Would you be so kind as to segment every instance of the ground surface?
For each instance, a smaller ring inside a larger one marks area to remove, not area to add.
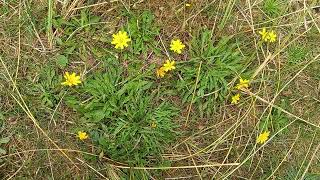
[[[305,1],[293,0],[212,0],[171,1],[141,0],[86,1],[82,0],[66,1],[40,1],[11,0],[0,3],[0,179],[294,179],[320,179],[320,111],[319,107],[320,99],[320,3],[316,0]],[[112,43],[114,33],[126,30],[131,40],[125,49],[116,49]],[[81,76],[81,83],[71,87],[62,85],[66,71]],[[169,59],[175,62],[175,69],[168,71],[164,77],[157,77],[157,70]],[[170,50],[171,40],[180,40],[185,46],[180,55]],[[275,42],[264,41],[260,32],[264,29],[276,34]],[[271,132],[266,142],[257,144],[257,137],[264,132]],[[249,80],[248,87],[236,89],[241,78]],[[87,132],[88,138],[80,141],[78,131]],[[239,94],[238,103],[232,103],[232,97]]]

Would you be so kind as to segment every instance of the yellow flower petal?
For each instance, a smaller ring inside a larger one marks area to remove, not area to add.
[[[175,61],[166,60],[165,64],[163,66],[164,71],[166,72],[172,70],[176,69],[175,68],[174,64],[175,66]]]
[[[257,141],[257,143],[263,144],[268,140],[270,133],[269,131],[266,131],[262,133],[258,136]]]
[[[64,76],[65,80],[65,82],[62,82],[61,85],[71,86],[75,86],[81,83],[80,76],[78,76],[74,73],[73,72],[70,76],[69,72],[66,72]]]
[[[237,95],[232,96],[231,103],[234,104],[238,104],[238,102],[240,99],[240,94],[235,94]]]
[[[261,34],[261,39],[266,42],[269,40],[268,36],[268,32],[267,32],[265,27],[261,30],[263,31],[259,31],[260,36]]]
[[[181,54],[183,49],[185,48],[185,46],[179,39],[177,40],[172,40],[170,46],[170,50],[171,50],[179,54]]]
[[[88,138],[88,137],[87,133],[82,131],[78,131],[78,135],[77,136],[80,140],[84,140]]]
[[[157,127],[157,123],[153,121],[151,124],[151,128],[156,128]]]
[[[249,87],[250,80],[249,82],[249,80],[240,78],[239,82],[236,86],[236,89],[240,89],[238,90],[244,89]]]
[[[159,67],[161,68],[157,69],[156,73],[158,78],[163,78],[165,76],[165,72],[164,67]]]
[[[275,42],[277,37],[276,33],[273,31],[272,31],[268,33],[268,36],[269,42]]]
[[[123,31],[120,31],[116,34],[111,35],[113,36],[113,40],[112,40],[111,44],[115,45],[115,48],[118,49],[125,49],[123,48],[128,47],[128,42],[129,42],[132,40],[128,37],[127,32]]]
[[[277,36],[275,32],[273,30],[269,32],[267,31],[265,27],[261,30],[263,31],[259,31],[260,36],[261,34],[261,39],[266,42],[271,42],[271,43],[276,41]]]

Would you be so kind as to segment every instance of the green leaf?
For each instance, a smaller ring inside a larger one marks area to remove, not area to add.
[[[81,13],[81,24],[79,25],[83,26],[87,24],[88,22],[88,18],[85,10],[82,10]]]
[[[5,150],[1,148],[0,149],[0,154],[6,154],[6,150]]]
[[[178,126],[171,120],[178,115],[178,110],[170,103],[163,102],[154,98],[156,92],[153,91],[154,82],[144,79],[122,79],[119,75],[122,71],[117,70],[117,66],[110,63],[107,71],[103,74],[96,74],[93,76],[88,76],[83,86],[78,88],[78,92],[83,95],[77,95],[70,98],[66,97],[66,99],[76,99],[75,104],[81,104],[76,106],[71,105],[83,117],[83,124],[89,132],[96,132],[91,137],[99,146],[102,151],[109,156],[114,159],[132,164],[136,164],[147,163],[149,156],[155,155],[163,152],[166,144],[172,142],[176,135],[175,129]],[[157,127],[153,129],[150,125],[154,122],[157,122]]]
[[[103,110],[96,110],[95,112],[94,110],[92,117],[93,115],[93,120],[96,122],[98,122],[102,120],[105,116],[105,111]]]
[[[0,140],[0,144],[5,144],[9,142],[10,141],[9,137],[5,137],[7,138],[1,138]]]
[[[56,61],[57,65],[63,68],[67,66],[68,62],[68,60],[66,56],[62,55],[58,55],[56,58]]]

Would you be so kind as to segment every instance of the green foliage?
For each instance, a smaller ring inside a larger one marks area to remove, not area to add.
[[[50,109],[56,106],[64,91],[60,91],[62,90],[57,87],[60,85],[62,79],[57,75],[54,69],[54,67],[50,66],[43,68],[41,72],[40,73],[39,78],[37,83],[33,84],[30,90],[30,95],[34,97],[33,99],[38,100],[39,100],[39,102],[35,101],[37,102],[37,106],[41,105],[41,107],[45,107]]]
[[[184,63],[182,68],[179,67],[181,76],[182,77],[179,81],[177,86],[183,100],[183,102],[191,102],[198,73],[200,62],[202,62],[201,68],[199,76],[199,81],[196,88],[194,102],[196,107],[198,107],[202,117],[204,111],[208,116],[212,113],[218,102],[220,102],[224,100],[228,91],[228,83],[232,78],[237,77],[238,72],[244,67],[244,61],[241,61],[240,53],[236,50],[237,44],[232,42],[231,41],[231,37],[224,37],[218,42],[214,43],[211,35],[211,31],[207,30],[203,30],[199,35],[194,37],[191,43],[191,51],[190,53],[191,57],[190,61]]]
[[[232,15],[232,11],[235,5],[236,1],[237,0],[229,0],[227,6],[226,5],[225,10],[221,21],[218,27],[219,27],[220,30],[222,30],[225,26],[227,22],[231,17]]]
[[[307,58],[309,53],[309,48],[308,50],[305,46],[298,44],[300,45],[293,45],[289,47],[287,51],[288,61],[291,64],[297,64],[301,62]]]
[[[6,138],[0,138],[0,145],[5,144],[6,144],[10,141],[9,137],[4,137]],[[4,149],[0,148],[0,155],[5,154],[6,154],[6,151]]]
[[[80,16],[76,16],[69,20],[64,19],[64,17],[57,15],[53,18],[52,23],[54,28],[59,31],[61,35],[55,39],[57,43],[63,50],[64,51],[60,54],[67,55],[71,55],[75,52],[74,51],[79,49],[80,48],[87,42],[89,38],[87,37],[92,37],[96,32],[99,26],[95,24],[97,24],[100,20],[100,16],[95,16],[91,14],[86,10],[82,10]],[[85,32],[85,36],[83,37],[79,37],[75,38],[76,34],[81,32]]]
[[[155,39],[158,34],[159,36],[159,30],[160,30],[154,23],[154,15],[149,11],[145,11],[139,15],[130,14],[126,15],[130,18],[127,27],[127,31],[129,32],[132,39],[133,52],[137,54],[143,53],[144,55],[150,49],[155,49],[152,47],[156,46],[156,42]]]
[[[67,66],[68,62],[68,58],[66,56],[62,55],[57,55],[56,58],[56,63],[59,67],[63,68]]]
[[[261,120],[259,125],[261,130],[267,130],[265,129],[271,130],[271,128],[273,132],[277,132],[278,131],[287,125],[290,121],[286,114],[284,114],[281,110],[274,108],[273,108],[270,115],[268,117]],[[286,99],[281,99],[280,107],[281,107],[288,110],[290,109],[289,101]],[[288,133],[288,129],[284,129],[280,134],[284,134]]]
[[[96,74],[85,81],[83,88],[79,89],[81,99],[79,95],[67,97],[68,105],[72,107],[81,114],[83,121],[93,140],[100,145],[101,149],[113,159],[126,162],[131,164],[143,164],[147,162],[147,156],[156,154],[162,152],[166,144],[171,142],[174,138],[175,133],[173,129],[177,126],[171,121],[177,114],[177,109],[167,102],[158,101],[155,96],[152,90],[153,83],[143,79],[143,77],[122,81],[121,77],[122,71],[120,67],[110,65],[105,73],[101,74]]]
[[[262,9],[268,16],[272,17],[276,17],[280,15],[281,15],[282,9],[284,2],[283,0],[265,0],[264,2],[263,0],[263,5]]]
[[[8,4],[5,3],[4,2],[0,8],[0,14],[5,14],[9,12],[9,8]]]
[[[316,180],[320,179],[320,175],[319,174],[315,174],[307,172],[304,176],[305,177],[301,177],[302,176],[302,172],[300,171],[299,173],[298,169],[291,167],[292,168],[288,168],[288,169],[285,176],[284,175],[284,180],[287,180],[296,179],[300,177],[303,178],[305,180]],[[304,170],[306,167],[303,168],[303,169]]]
[[[54,18],[52,24],[53,22],[53,27],[63,32],[63,34],[68,35],[72,34],[75,30],[79,28],[83,28],[86,32],[90,32],[93,34],[95,31],[97,26],[91,26],[91,25],[99,22],[100,21],[100,17],[99,16],[95,16],[91,14],[86,10],[82,10],[80,16],[81,17],[77,16],[72,17],[72,19],[67,21],[64,17],[57,15]]]

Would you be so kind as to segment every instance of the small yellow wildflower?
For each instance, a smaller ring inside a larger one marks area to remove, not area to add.
[[[186,47],[185,46],[179,39],[177,40],[172,40],[170,46],[170,50],[171,50],[179,54],[183,53],[182,52],[182,49]]]
[[[259,35],[260,34],[263,41],[268,42],[269,38],[268,34],[269,34],[266,30],[265,26],[262,30],[263,31],[259,31]]]
[[[257,143],[259,143],[263,144],[267,141],[270,134],[270,132],[268,131],[266,131],[262,133],[258,136],[257,141]]]
[[[277,37],[276,33],[273,31],[272,31],[268,33],[268,36],[269,42],[275,42]]]
[[[156,73],[158,78],[163,78],[165,76],[165,72],[164,67],[159,67],[161,68],[157,69]]]
[[[71,86],[75,85],[75,86],[81,83],[80,76],[78,76],[74,73],[73,72],[70,76],[69,72],[66,72],[64,76],[65,80],[66,81],[61,83],[62,85],[66,85],[71,87]]]
[[[151,124],[151,128],[156,128],[157,127],[157,123],[153,121]]]
[[[244,88],[248,88],[249,87],[249,83],[250,81],[249,80],[240,78],[239,82],[236,87],[239,91],[240,90]]]
[[[166,72],[172,70],[176,69],[175,68],[174,63],[175,65],[175,61],[166,60],[165,64],[163,66],[163,70]]]
[[[80,140],[84,140],[88,138],[88,137],[87,133],[82,131],[78,131],[78,135],[77,136]]]
[[[185,6],[187,7],[191,7],[191,4],[190,3],[186,3]]]
[[[240,94],[237,94],[233,96],[232,97],[231,103],[234,104],[238,104],[238,102],[240,99]]]
[[[269,32],[267,31],[265,27],[261,30],[263,31],[259,31],[259,35],[260,34],[263,41],[267,42],[271,42],[271,43],[276,41],[277,36],[275,32],[273,30]]]
[[[115,45],[115,48],[118,49],[124,49],[124,47],[128,47],[128,42],[129,42],[132,40],[128,37],[127,32],[123,31],[120,31],[116,34],[111,35],[113,36],[113,40],[112,40],[111,44]]]

